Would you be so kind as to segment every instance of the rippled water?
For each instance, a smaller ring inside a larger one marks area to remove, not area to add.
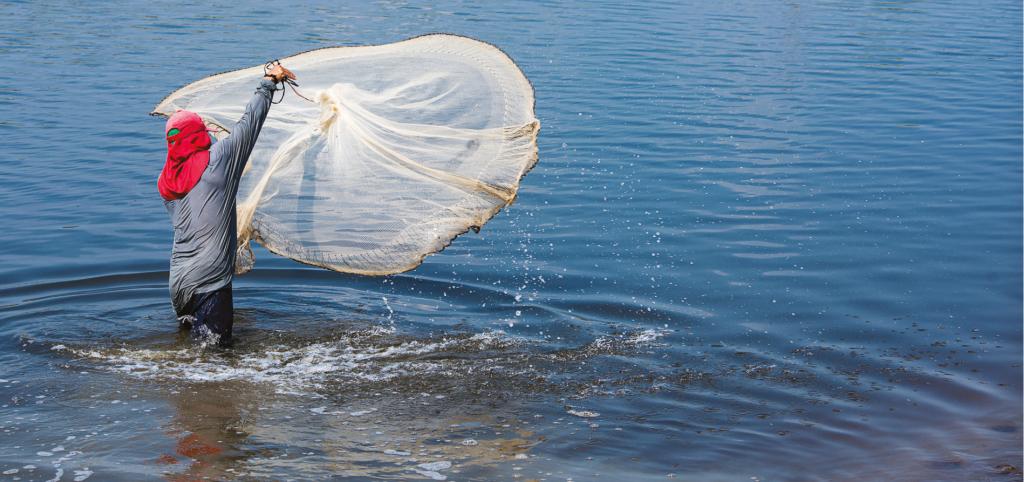
[[[314,5],[18,2],[0,3],[0,133],[3,167],[0,178],[0,471],[6,479],[51,480],[410,478],[584,480],[1019,480],[1021,476],[1022,344],[1022,43],[1020,2],[835,2],[684,2],[625,4],[496,3]],[[517,204],[409,274],[385,278],[347,276],[305,267],[260,251],[258,269],[235,282],[237,344],[231,349],[192,346],[177,330],[166,287],[171,231],[154,184],[163,159],[162,121],[145,115],[168,91],[203,76],[322,46],[384,43],[438,30],[492,41],[515,58],[536,87],[541,161],[525,179]]]

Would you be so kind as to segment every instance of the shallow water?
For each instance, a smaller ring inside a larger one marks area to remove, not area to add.
[[[1022,454],[1021,3],[979,2],[650,3],[643,6],[509,3],[417,5],[223,5],[0,3],[0,133],[3,167],[0,176],[0,466],[1,480],[290,479],[355,478],[581,480],[1019,480]],[[193,346],[177,332],[165,285],[171,230],[153,184],[163,160],[162,121],[145,115],[169,91],[202,76],[317,47],[389,42],[438,30],[492,41],[515,58],[536,87],[541,161],[525,179],[518,201],[476,234],[467,234],[413,272],[383,279],[348,276],[310,268],[258,250],[256,271],[235,281],[237,341],[232,349]]]

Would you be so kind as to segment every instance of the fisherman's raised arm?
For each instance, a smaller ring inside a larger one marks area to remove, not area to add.
[[[295,79],[294,73],[279,65],[275,65],[261,81],[252,97],[248,103],[241,118],[231,130],[229,135],[224,139],[216,143],[211,150],[212,157],[218,168],[224,169],[226,183],[232,188],[236,187],[257,139],[270,108],[272,96],[277,84],[287,78]]]

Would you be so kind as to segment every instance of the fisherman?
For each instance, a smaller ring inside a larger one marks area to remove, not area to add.
[[[216,341],[223,345],[230,343],[233,320],[232,282],[236,255],[236,199],[240,178],[268,113],[277,84],[297,77],[278,63],[268,70],[248,104],[242,117],[223,140],[214,143],[201,117],[191,111],[179,110],[168,119],[165,129],[168,151],[167,158],[157,183],[172,222],[174,233],[169,282],[171,299],[182,329],[190,329],[193,338]]]

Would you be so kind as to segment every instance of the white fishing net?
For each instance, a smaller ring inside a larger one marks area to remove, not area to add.
[[[289,91],[281,104],[272,106],[241,182],[238,197],[238,273],[249,271],[254,262],[248,241],[256,240],[271,251],[298,261],[344,272],[378,275],[407,271],[469,229],[478,229],[503,207],[514,201],[521,177],[536,163],[539,123],[534,115],[533,88],[510,57],[492,45],[465,37],[437,33],[381,46],[341,47],[316,50],[281,59],[281,63],[297,74],[301,93],[316,102],[308,102]],[[154,109],[154,114],[169,115],[179,109],[195,111],[210,124],[228,130],[240,116],[264,70],[261,66],[211,76],[188,85],[171,94]]]

